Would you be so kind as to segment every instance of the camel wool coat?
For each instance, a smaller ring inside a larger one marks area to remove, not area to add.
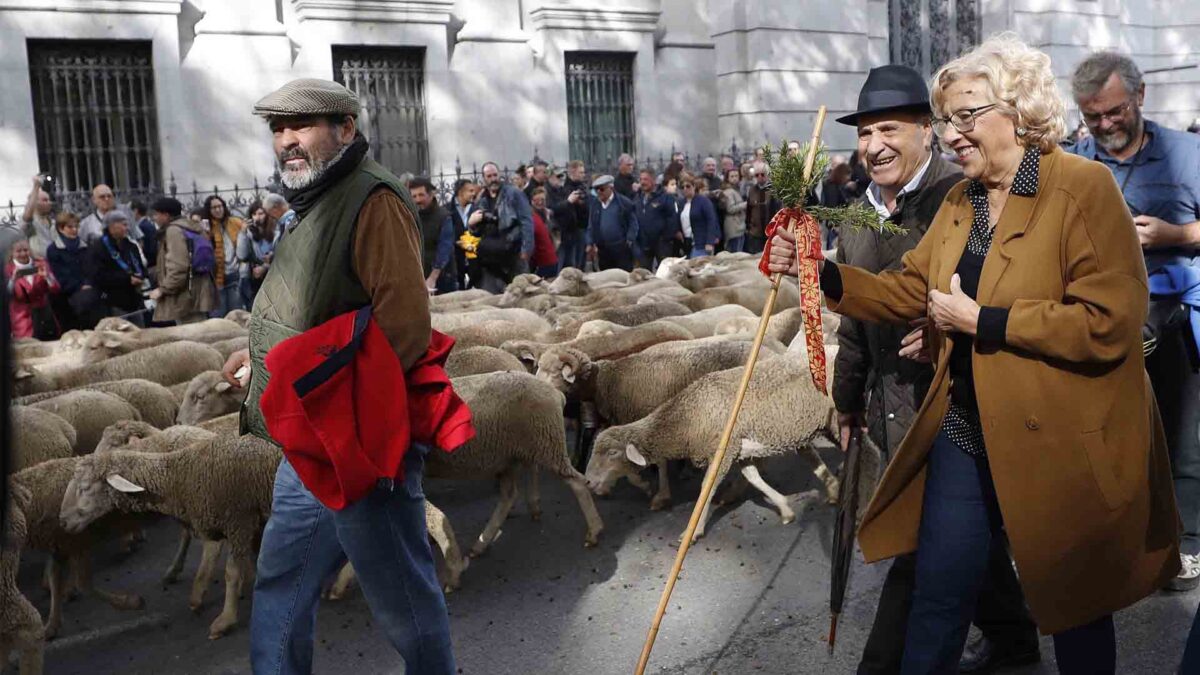
[[[975,347],[972,360],[981,423],[999,504],[1024,593],[1040,630],[1048,635],[1095,620],[1157,591],[1179,568],[1179,526],[1165,440],[1156,403],[1144,369],[1141,332],[1149,301],[1145,266],[1131,217],[1111,173],[1102,165],[1055,149],[1042,155],[1036,196],[1009,195],[983,266],[976,301],[982,306],[1009,308],[1004,347]],[[947,292],[972,225],[973,211],[962,182],[951,190],[920,244],[904,256],[902,269],[877,275],[849,266],[838,266],[844,291],[832,310],[858,319],[901,324],[925,315],[929,290]],[[948,363],[953,341],[972,337],[934,332],[930,347],[936,368],[931,388],[864,515],[858,538],[868,562],[915,551],[922,509],[927,457],[949,403]]]

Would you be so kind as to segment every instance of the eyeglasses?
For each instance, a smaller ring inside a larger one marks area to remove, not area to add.
[[[961,109],[953,113],[947,118],[934,118],[932,126],[935,133],[939,137],[944,135],[948,125],[952,125],[959,133],[965,133],[973,131],[977,118],[999,105],[995,103],[974,108]]]
[[[1119,120],[1126,112],[1133,101],[1128,98],[1125,102],[1107,111],[1099,113],[1082,113],[1081,117],[1087,124],[1092,125],[1098,124],[1102,119]]]

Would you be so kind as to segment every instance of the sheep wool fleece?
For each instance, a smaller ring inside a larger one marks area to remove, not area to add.
[[[393,175],[372,159],[366,157],[358,167],[329,188],[294,229],[281,239],[276,249],[274,261],[255,299],[249,326],[252,376],[247,397],[241,412],[241,434],[249,433],[278,444],[270,435],[258,404],[271,376],[264,363],[267,352],[279,343],[341,315],[371,303],[371,298],[353,272],[352,262],[353,234],[358,215],[370,194],[378,187],[386,186],[402,198],[412,213],[418,213],[406,187]]]

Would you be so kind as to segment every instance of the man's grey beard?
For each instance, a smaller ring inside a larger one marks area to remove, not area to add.
[[[1108,153],[1118,153],[1126,150],[1139,139],[1144,129],[1144,120],[1139,109],[1136,114],[1132,130],[1121,129],[1104,135],[1093,133],[1096,143]]]
[[[280,162],[281,181],[286,188],[293,190],[299,190],[307,188],[319,180],[332,164],[336,163],[346,152],[350,146],[344,144],[334,156],[327,160],[315,160],[308,156],[306,163],[308,167],[302,171],[292,171],[286,168],[285,162]]]

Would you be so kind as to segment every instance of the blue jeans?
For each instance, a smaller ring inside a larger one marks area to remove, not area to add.
[[[217,307],[212,310],[209,315],[212,318],[222,318],[235,309],[243,309],[240,285],[240,275],[236,274],[232,275],[226,274],[224,286],[218,289],[217,297],[218,303]]]
[[[725,250],[732,253],[742,252],[745,244],[745,235],[729,238],[725,241]]]
[[[561,241],[557,252],[560,268],[573,267],[581,270],[585,267],[586,257],[585,244],[581,233],[577,237],[568,239],[567,237],[563,237]]]
[[[970,456],[943,433],[939,433],[930,451],[916,558],[916,576],[901,669],[903,675],[956,673],[979,592],[987,577],[989,558],[995,554],[993,547],[1006,545],[1002,519],[987,459]],[[1054,635],[1057,662],[1061,673],[1097,675],[1115,672],[1115,636],[1111,615]]]
[[[702,257],[710,255],[703,246],[694,246],[690,253],[688,257],[691,259]]]
[[[1195,617],[1187,640],[1181,666],[1178,672],[1182,675],[1200,672],[1200,612],[1198,612]]]
[[[272,513],[264,533],[258,562],[251,621],[251,661],[254,675],[294,675],[311,673],[317,608],[323,583],[350,558],[375,621],[404,660],[409,675],[447,675],[455,672],[446,606],[427,537],[422,483],[424,451],[416,445],[406,454],[404,481],[391,487],[383,485],[339,512],[324,507],[304,486],[288,461],[282,461],[275,480]]]

